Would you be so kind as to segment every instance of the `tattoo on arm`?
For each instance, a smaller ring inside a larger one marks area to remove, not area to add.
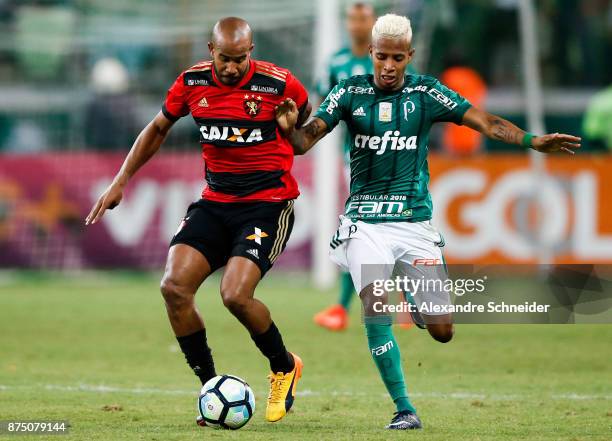
[[[318,135],[320,128],[319,120],[317,119],[313,119],[312,121],[308,123],[305,127],[305,134],[311,139],[315,139]]]
[[[489,133],[491,138],[500,141],[511,144],[521,144],[525,132],[513,124],[506,120],[492,115],[490,121],[490,131]]]
[[[319,118],[314,118],[301,128],[293,131],[290,137],[290,141],[294,148],[295,154],[304,154],[320,139],[327,133],[326,126]]]

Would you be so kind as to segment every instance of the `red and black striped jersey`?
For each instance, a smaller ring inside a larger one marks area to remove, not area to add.
[[[172,120],[191,114],[199,128],[205,169],[206,186],[201,194],[204,199],[221,202],[262,201],[279,201],[296,198],[299,194],[297,183],[290,172],[293,162],[293,148],[278,130],[275,118],[275,108],[284,98],[292,98],[300,109],[307,104],[307,90],[290,71],[267,62],[251,60],[249,70],[238,84],[231,86],[224,85],[217,78],[211,61],[204,61],[181,73],[169,90],[162,109],[165,116]]]

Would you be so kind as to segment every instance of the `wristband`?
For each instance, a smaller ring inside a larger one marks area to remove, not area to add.
[[[527,132],[526,132],[522,140],[522,141],[521,145],[526,148],[531,148],[533,147],[532,143],[532,139],[536,136],[532,134]]]

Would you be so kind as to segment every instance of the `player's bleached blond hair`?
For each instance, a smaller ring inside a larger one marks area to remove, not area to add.
[[[405,39],[409,42],[411,42],[412,34],[411,22],[407,17],[394,14],[386,14],[377,19],[372,30],[372,39],[373,41],[379,38]]]

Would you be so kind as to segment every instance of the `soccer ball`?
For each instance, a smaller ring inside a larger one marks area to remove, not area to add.
[[[246,382],[238,377],[230,375],[220,375],[208,380],[202,388],[198,401],[198,409],[207,426],[236,430],[244,426],[251,418],[255,410],[255,398],[252,390]]]

